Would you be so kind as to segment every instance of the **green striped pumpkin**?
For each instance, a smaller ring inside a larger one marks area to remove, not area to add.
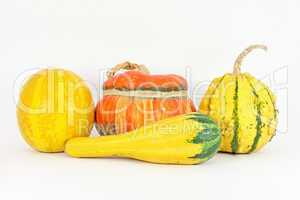
[[[199,108],[201,112],[208,115],[218,123],[221,128],[222,141],[221,144],[220,151],[234,153],[249,153],[261,149],[275,135],[277,123],[277,111],[275,105],[275,97],[266,85],[248,73],[240,73],[240,66],[243,59],[248,53],[254,49],[259,48],[266,50],[266,46],[260,45],[252,45],[243,51],[238,57],[234,66],[234,72],[226,74],[223,76],[213,80],[202,100]]]

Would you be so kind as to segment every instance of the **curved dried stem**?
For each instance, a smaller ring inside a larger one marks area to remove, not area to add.
[[[266,51],[267,51],[267,46],[258,44],[254,45],[252,45],[247,48],[241,53],[239,55],[236,60],[234,64],[233,74],[237,75],[240,74],[241,70],[240,68],[243,60],[252,50],[257,49],[262,49]]]

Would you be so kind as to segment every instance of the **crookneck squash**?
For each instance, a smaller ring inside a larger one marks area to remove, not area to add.
[[[218,123],[221,128],[222,141],[220,151],[224,152],[239,153],[249,153],[261,149],[265,144],[269,142],[274,135],[276,130],[277,120],[277,111],[275,105],[275,97],[266,85],[248,73],[241,73],[240,68],[242,60],[248,53],[254,49],[259,48],[266,50],[267,48],[262,45],[252,45],[241,53],[236,60],[233,73],[228,73],[221,77],[214,79],[210,85],[200,104],[200,111],[203,113],[208,115]]]
[[[96,127],[101,135],[116,134],[127,132],[156,121],[170,117],[195,111],[192,101],[188,98],[187,87],[187,83],[185,79],[176,75],[150,75],[148,70],[143,65],[139,65],[127,62],[115,66],[108,74],[108,79],[104,84],[103,88],[104,92],[103,97],[97,105],[96,112]],[[128,70],[122,73],[116,73],[121,70]]]
[[[177,116],[162,120],[127,133],[116,135],[101,136],[92,138],[73,138],[67,142],[65,152],[69,155],[75,157],[120,157],[131,158],[155,163],[170,164],[198,164],[208,160],[214,156],[218,150],[220,145],[220,129],[213,120],[206,116],[199,113],[190,113],[183,115]]]

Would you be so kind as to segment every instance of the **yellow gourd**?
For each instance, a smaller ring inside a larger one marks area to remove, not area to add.
[[[42,152],[60,152],[64,151],[65,142],[72,137],[89,135],[94,121],[94,106],[91,94],[85,82],[72,72],[60,69],[45,69],[31,76],[29,80],[26,82],[21,91],[19,101],[17,108],[17,116],[19,125],[22,135],[28,144],[35,149]]]
[[[136,159],[155,163],[174,164],[198,164],[208,160],[215,155],[219,148],[220,142],[220,130],[213,120],[199,113],[191,113],[189,114],[181,115],[161,120],[152,124],[143,127],[130,132],[118,135],[101,136],[94,138],[74,138],[69,140],[66,144],[65,152],[69,155],[75,157],[123,157]]]
[[[261,149],[265,144],[269,142],[274,135],[277,123],[277,111],[275,105],[275,97],[266,85],[248,73],[241,73],[240,68],[242,60],[248,53],[254,49],[258,48],[266,50],[266,46],[260,45],[253,45],[244,50],[238,57],[235,63],[233,73],[229,73],[213,80],[208,89],[201,102],[199,110],[203,113],[208,115],[217,122],[221,129],[222,140],[221,144],[220,151],[234,153],[249,153]]]

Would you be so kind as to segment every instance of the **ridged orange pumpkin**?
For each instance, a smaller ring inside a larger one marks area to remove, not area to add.
[[[176,75],[150,75],[149,72],[145,66],[126,62],[115,66],[108,74],[108,79],[103,85],[104,94],[103,98],[98,103],[96,109],[96,126],[100,135],[118,134],[130,131],[146,125],[153,122],[170,117],[195,111],[195,108],[192,102],[188,97],[187,90],[187,83],[185,79]],[[119,70],[128,70],[122,73],[116,74]]]

